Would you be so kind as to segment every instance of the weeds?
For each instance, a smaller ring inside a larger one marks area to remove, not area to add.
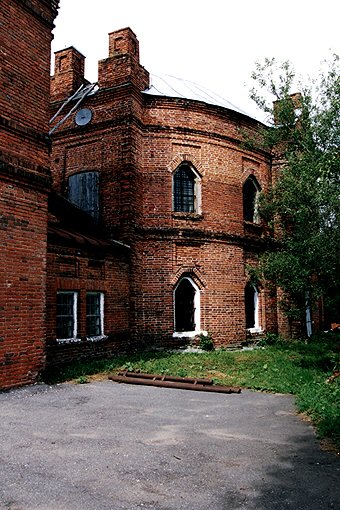
[[[199,346],[200,348],[205,351],[210,351],[214,350],[214,345],[212,337],[208,334],[206,335],[202,334],[200,335]]]

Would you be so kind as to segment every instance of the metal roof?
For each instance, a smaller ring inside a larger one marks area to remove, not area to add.
[[[150,87],[142,92],[146,94],[159,96],[174,97],[199,101],[229,109],[248,116],[250,115],[229,101],[217,94],[202,86],[190,81],[168,75],[160,76],[151,74],[150,77]]]
[[[113,239],[105,239],[78,232],[68,229],[60,227],[56,225],[49,224],[48,229],[48,235],[54,237],[61,239],[65,241],[70,241],[75,243],[79,245],[88,245],[96,247],[107,248],[111,248],[114,246],[121,248],[126,248],[130,249],[130,246],[121,242],[117,241]]]

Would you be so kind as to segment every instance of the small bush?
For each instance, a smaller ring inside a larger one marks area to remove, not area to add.
[[[263,347],[272,345],[276,345],[282,343],[282,340],[280,336],[276,334],[272,333],[267,333],[264,338],[261,339],[258,343],[259,346]]]
[[[214,350],[214,346],[212,338],[209,334],[207,335],[205,335],[201,334],[200,337],[199,346],[202,350],[206,351],[210,351]]]

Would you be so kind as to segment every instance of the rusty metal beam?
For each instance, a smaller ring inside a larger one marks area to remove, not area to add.
[[[221,393],[228,393],[226,394],[235,393],[241,393],[241,388],[237,387],[231,387],[215,385],[207,385],[173,381],[159,380],[138,377],[116,376],[112,375],[107,377],[114,382],[130,384],[145,385],[170,388],[190,390],[197,391],[203,391]]]
[[[194,384],[209,385],[213,385],[213,380],[211,379],[196,378],[172,376],[168,375],[151,374],[125,371],[120,371],[122,372],[118,372],[118,375],[127,377],[147,379],[164,381],[181,382],[189,383]]]

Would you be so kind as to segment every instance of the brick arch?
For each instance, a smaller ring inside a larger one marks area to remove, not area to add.
[[[200,290],[203,290],[207,285],[206,279],[202,277],[202,276],[197,268],[192,266],[182,266],[176,273],[171,280],[171,284],[174,288],[178,283],[182,277],[187,276],[191,278],[196,284]]]
[[[244,171],[241,181],[242,187],[248,179],[252,179],[256,181],[257,185],[261,188],[262,191],[263,187],[263,186],[260,179],[259,178],[256,171],[254,170],[249,170],[245,172]]]
[[[195,169],[201,177],[203,174],[203,170],[201,161],[198,160],[194,155],[186,153],[183,153],[181,154],[176,155],[167,167],[168,171],[172,173],[178,168],[180,164],[185,163],[192,164]]]

